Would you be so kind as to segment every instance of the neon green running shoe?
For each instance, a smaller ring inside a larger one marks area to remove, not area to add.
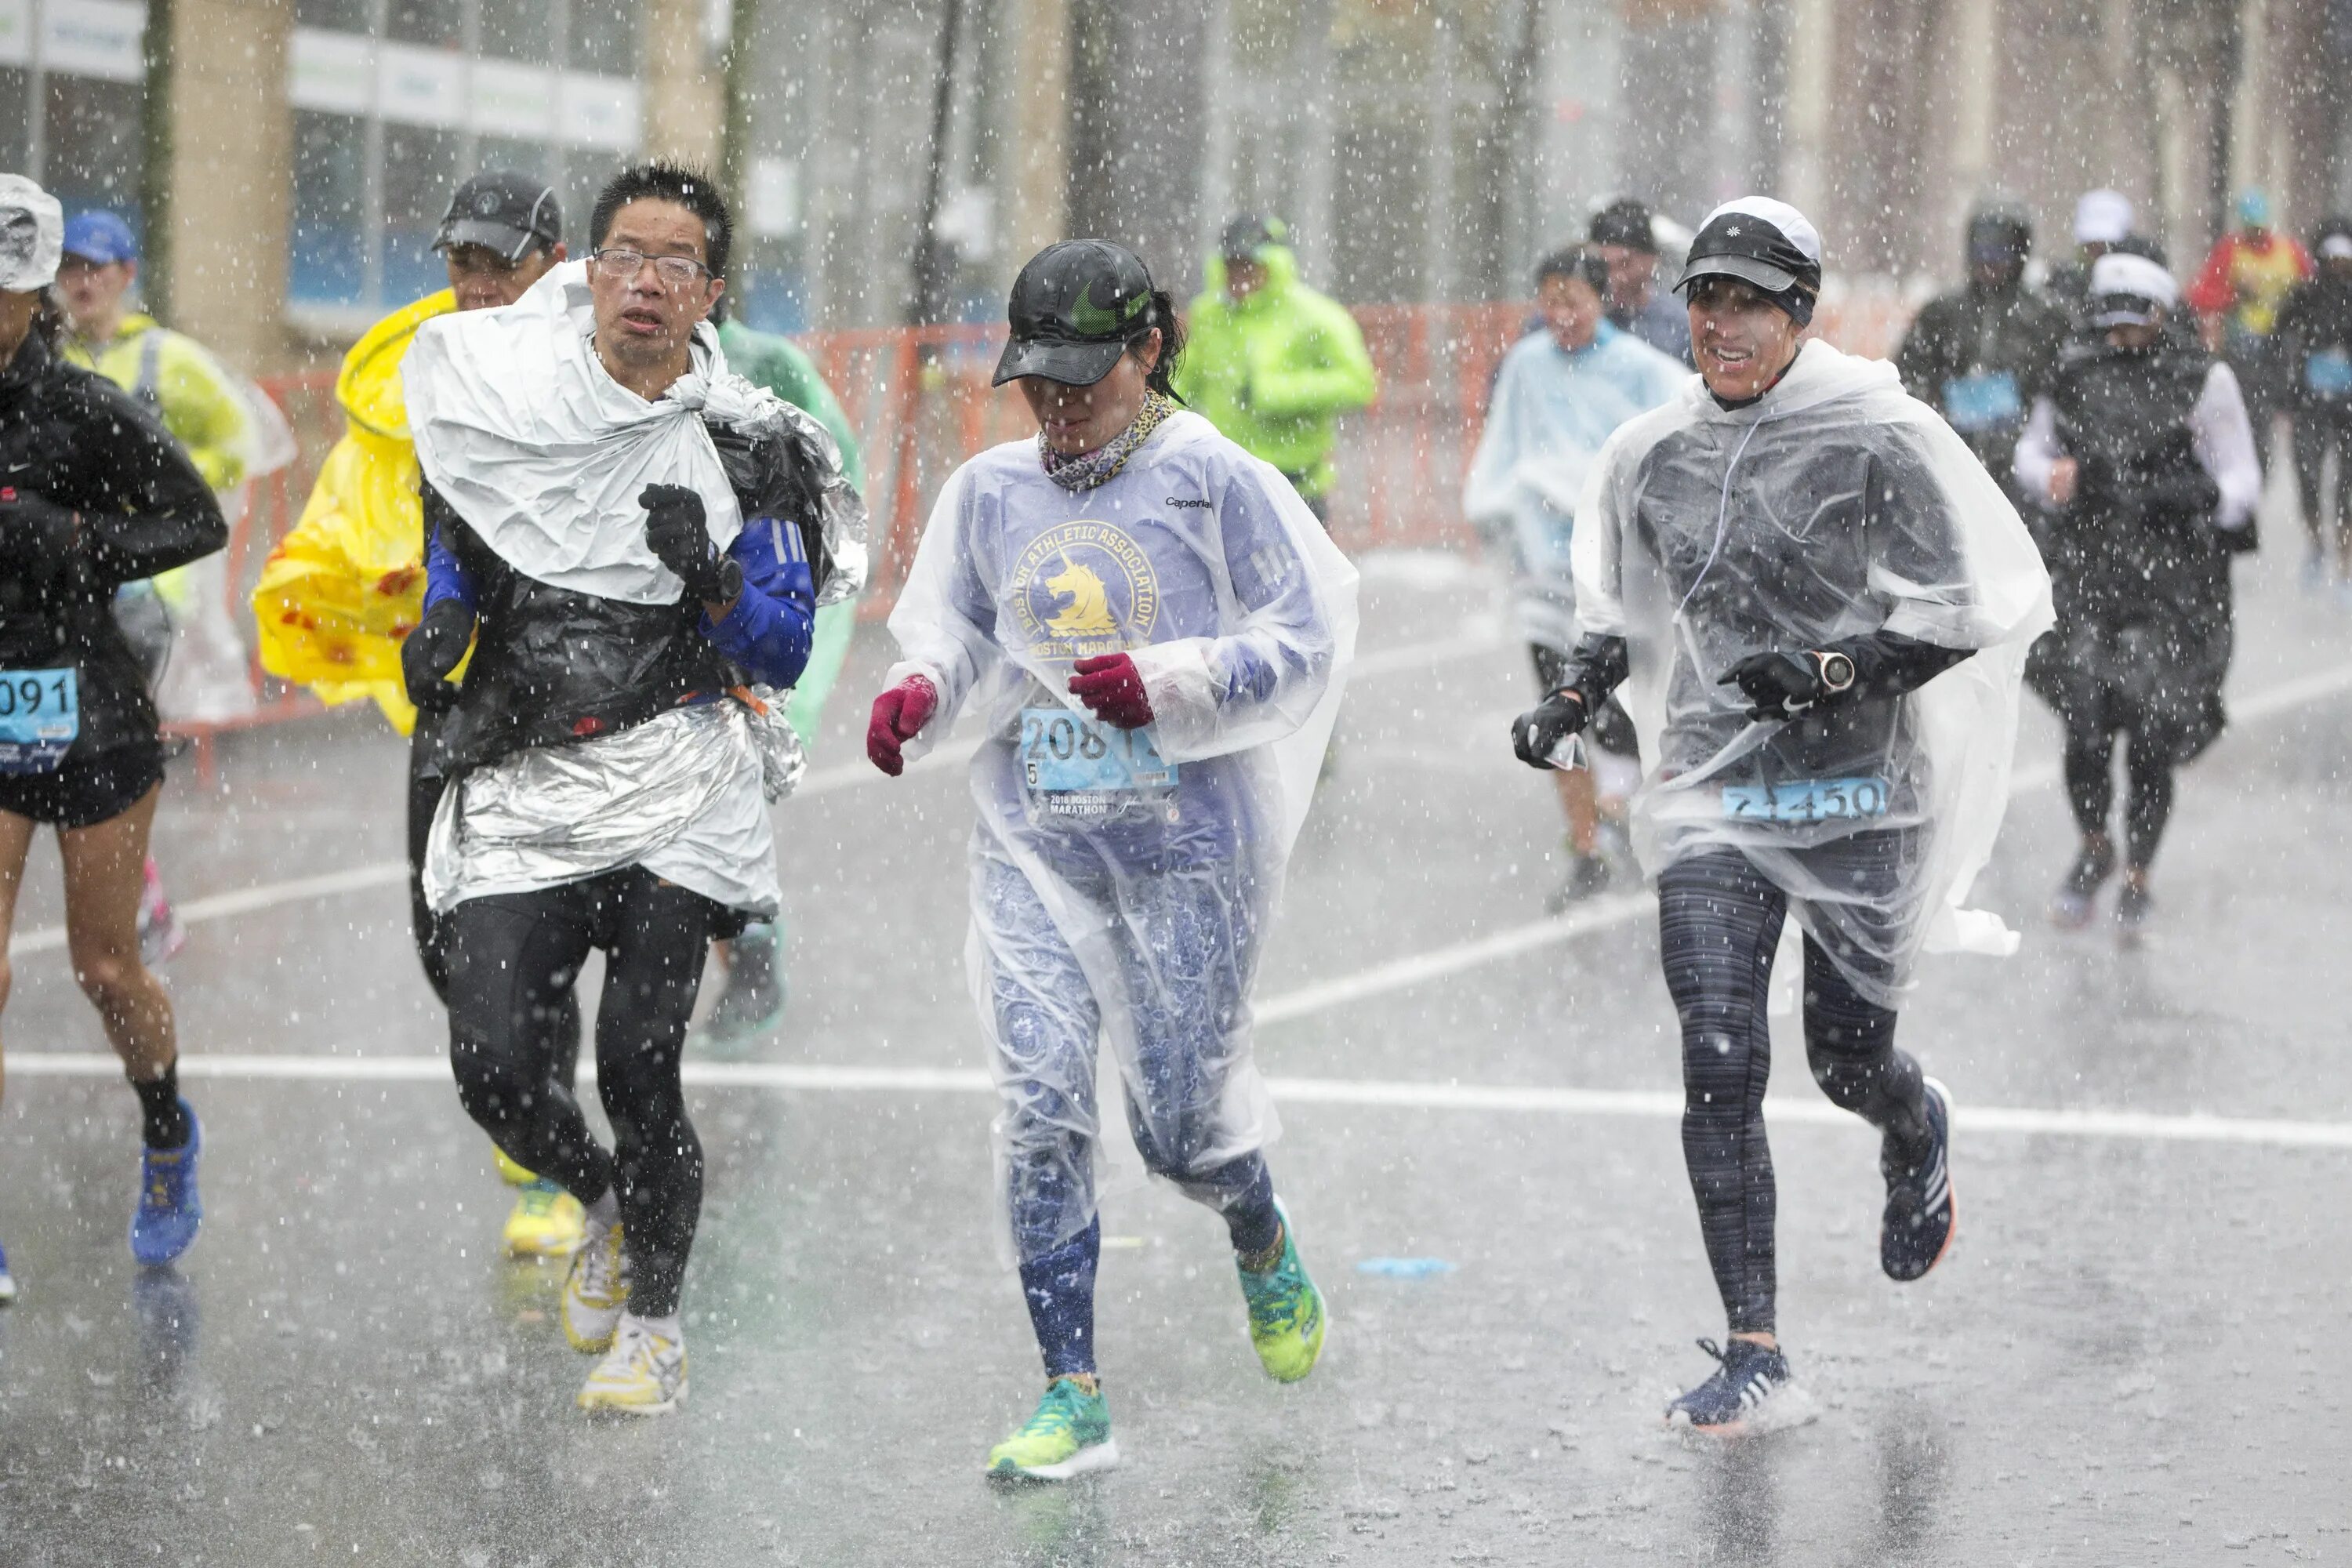
[[[1277,1382],[1287,1384],[1303,1380],[1316,1366],[1325,1342],[1328,1320],[1323,1298],[1305,1269],[1295,1243],[1295,1231],[1278,1199],[1276,1205],[1282,1217],[1283,1241],[1281,1255],[1274,1268],[1261,1273],[1236,1267],[1247,1307],[1250,1338],[1267,1373]]]
[[[1120,1453],[1110,1432],[1107,1398],[1098,1389],[1090,1393],[1070,1377],[1055,1378],[1025,1425],[989,1452],[986,1473],[992,1478],[1057,1480],[1118,1466]]]

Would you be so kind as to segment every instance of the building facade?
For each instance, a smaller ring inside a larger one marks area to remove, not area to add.
[[[2084,187],[2121,187],[2184,268],[2201,252],[2235,188],[2260,183],[2294,229],[2352,200],[2345,84],[2352,79],[2352,0],[0,0],[0,166],[33,173],[72,207],[112,206],[142,229],[171,319],[256,372],[321,363],[373,318],[438,284],[429,237],[455,181],[491,163],[541,172],[563,193],[577,247],[595,185],[625,158],[667,152],[721,167],[739,195],[739,308],[755,323],[784,329],[884,325],[908,319],[925,211],[952,259],[949,314],[992,315],[1017,264],[1049,238],[1082,230],[1126,238],[1180,291],[1192,287],[1217,227],[1239,209],[1287,217],[1309,278],[1351,300],[1484,299],[1522,293],[1529,263],[1612,195],[1636,193],[1685,223],[1739,190],[1775,190],[1814,214],[1842,273],[1948,277],[1968,208],[1992,193],[2024,204],[2054,237]]]

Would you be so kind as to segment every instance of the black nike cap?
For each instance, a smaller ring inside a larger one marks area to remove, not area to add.
[[[1024,267],[1013,283],[1006,310],[1012,336],[994,373],[992,385],[1032,375],[1074,385],[1090,385],[1108,374],[1133,339],[1160,323],[1153,312],[1153,284],[1141,260],[1127,248],[1108,241],[1089,238],[1055,243],[1039,253]]]
[[[554,191],[543,179],[512,171],[492,170],[475,174],[458,186],[432,244],[436,251],[477,245],[491,249],[510,263],[518,262],[534,248],[551,248],[562,237],[562,210]]]
[[[1793,288],[1818,294],[1822,276],[1821,239],[1813,225],[1791,205],[1769,198],[1749,196],[1722,205],[1707,216],[1694,237],[1675,289],[1682,292],[1705,277],[1724,276],[1742,280],[1769,294],[1781,294]]]

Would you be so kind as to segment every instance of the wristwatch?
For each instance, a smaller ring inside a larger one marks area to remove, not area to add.
[[[1856,678],[1856,667],[1850,655],[1835,651],[1816,651],[1813,656],[1817,661],[1822,680],[1826,690],[1831,693],[1841,693],[1851,688]]]

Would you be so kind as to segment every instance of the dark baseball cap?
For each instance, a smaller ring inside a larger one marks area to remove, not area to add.
[[[1152,282],[1141,260],[1122,246],[1092,238],[1055,243],[1034,256],[1016,276],[1006,310],[1012,336],[996,369],[992,385],[1033,375],[1073,385],[1090,385],[1108,374],[1133,339],[1160,323],[1154,312]]]
[[[1780,295],[1796,287],[1816,294],[1822,282],[1822,243],[1813,225],[1793,207],[1770,198],[1750,196],[1725,204],[1709,214],[1692,241],[1685,267],[1675,286],[1679,292],[1706,276],[1727,276],[1746,282],[1769,294]]]
[[[1587,243],[1596,245],[1612,245],[1655,256],[1660,249],[1655,236],[1654,215],[1646,205],[1637,199],[1627,197],[1613,201],[1593,213],[1589,223]]]
[[[1218,255],[1226,260],[1260,261],[1265,249],[1287,243],[1287,226],[1279,218],[1244,213],[1229,220],[1221,232]]]
[[[479,246],[491,249],[513,264],[535,248],[551,247],[562,238],[562,212],[555,192],[543,179],[512,171],[490,169],[466,180],[457,190],[434,240],[433,249],[446,250],[464,246]]]

